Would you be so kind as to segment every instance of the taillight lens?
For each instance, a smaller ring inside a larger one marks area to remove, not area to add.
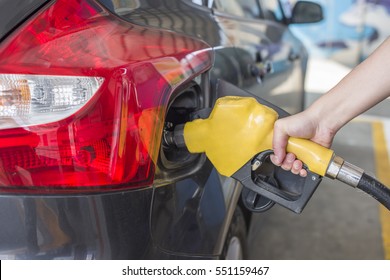
[[[87,103],[97,91],[104,79],[95,77],[48,76],[36,75],[32,75],[0,74],[0,129],[44,124],[49,121],[54,122],[67,118],[73,114]]]
[[[156,160],[158,155],[165,109],[171,93],[179,85],[211,67],[211,59],[207,45],[200,41],[168,32],[137,26],[123,21],[110,14],[95,2],[88,0],[58,0],[20,28],[13,36],[4,41],[0,47],[0,187],[3,192],[22,192],[45,193],[119,190],[150,185],[153,181]]]

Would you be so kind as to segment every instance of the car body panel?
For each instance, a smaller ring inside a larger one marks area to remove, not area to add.
[[[237,62],[240,64],[240,79],[233,84],[280,107],[291,114],[296,113],[303,109],[304,80],[307,61],[307,54],[303,45],[291,32],[286,24],[280,22],[253,16],[252,18],[248,18],[230,14],[220,10],[216,5],[214,14],[223,31],[229,39],[235,48]],[[263,72],[264,67],[271,67],[265,70],[264,74],[259,77],[252,73],[253,68]],[[242,1],[241,6],[237,5],[234,9],[242,9],[243,15],[247,7],[243,4],[247,1]],[[266,7],[260,6],[259,8],[265,9]],[[268,1],[260,1],[261,4]],[[237,10],[233,11],[237,14]],[[271,2],[278,2],[275,0]]]
[[[146,258],[150,243],[149,224],[144,222],[149,219],[149,212],[152,195],[152,189],[140,191],[128,192],[105,195],[54,197],[18,196],[12,197],[0,197],[0,204],[1,212],[0,223],[7,226],[0,231],[1,240],[0,257],[4,259],[123,259]]]

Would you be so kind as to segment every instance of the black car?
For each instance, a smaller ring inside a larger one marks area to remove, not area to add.
[[[189,154],[187,150],[174,148],[163,137],[176,126],[205,115],[218,97],[217,82],[223,80],[274,103],[293,114],[302,109],[304,80],[307,58],[305,48],[288,30],[289,23],[314,22],[321,19],[320,7],[312,3],[298,1],[292,10],[285,1],[269,0],[222,1],[158,0],[0,0],[0,259],[112,259],[241,258],[245,256],[245,238],[251,215],[240,206],[241,185],[232,179],[221,176],[203,154]]]

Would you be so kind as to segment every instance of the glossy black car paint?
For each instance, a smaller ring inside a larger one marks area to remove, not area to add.
[[[204,156],[200,155],[193,160],[190,168],[168,168],[159,165],[163,179],[162,184],[134,191],[88,195],[44,196],[0,195],[0,259],[139,259],[212,258],[220,258],[231,219],[239,198],[241,186],[231,179],[220,176]],[[289,31],[286,25],[266,20],[247,20],[215,11],[205,6],[201,6],[185,0],[154,1],[127,1],[128,7],[115,6],[118,1],[101,0],[100,3],[124,20],[149,28],[158,28],[171,30],[173,38],[177,32],[204,41],[214,48],[215,56],[214,67],[196,81],[204,100],[203,107],[209,107],[215,99],[215,81],[218,77],[263,97],[293,113],[301,109],[303,80],[306,62],[306,54],[302,45]],[[266,61],[273,63],[274,70],[260,75],[256,72]],[[26,15],[34,12],[44,1],[32,1],[33,5],[21,12]],[[1,35],[7,34],[23,22],[13,22],[11,26],[1,30]],[[302,74],[293,84],[286,83],[296,71]],[[248,31],[257,35],[248,42],[241,39]],[[276,89],[286,84],[281,92]]]
[[[12,1],[0,1],[0,40],[17,27],[21,23],[32,14],[44,5],[49,0],[16,0]]]

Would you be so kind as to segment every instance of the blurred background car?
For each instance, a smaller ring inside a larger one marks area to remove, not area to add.
[[[321,7],[315,4],[301,1],[290,7],[276,0],[197,1],[79,0],[7,0],[0,2],[0,198],[0,259],[112,259],[243,258],[246,254],[246,234],[251,214],[240,206],[241,184],[219,175],[203,154],[194,155],[185,150],[170,146],[164,137],[172,128],[209,112],[217,96],[217,79],[225,80],[281,107],[291,113],[301,111],[304,103],[304,85],[307,57],[305,47],[289,30],[289,23],[319,22],[322,18]]]

